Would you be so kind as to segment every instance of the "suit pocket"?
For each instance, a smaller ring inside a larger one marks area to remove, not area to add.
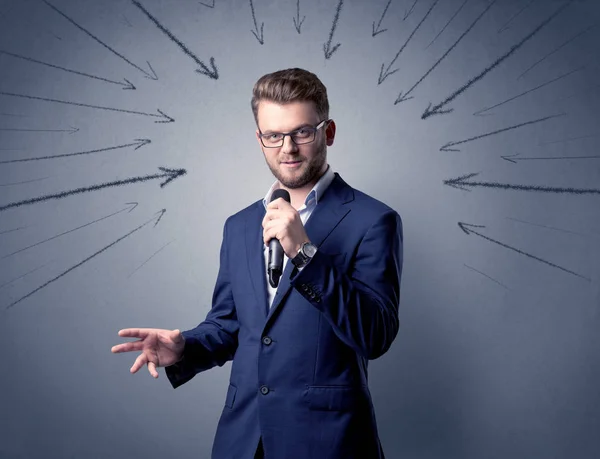
[[[225,406],[232,410],[234,403],[237,390],[237,387],[230,383],[228,387],[227,393],[226,395]]]
[[[362,388],[354,386],[309,386],[305,392],[305,400],[311,410],[326,411],[345,411],[354,409],[360,405],[365,396]]]

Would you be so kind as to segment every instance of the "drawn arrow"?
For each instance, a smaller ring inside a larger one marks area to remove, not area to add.
[[[160,248],[156,251],[147,259],[127,276],[127,280],[148,262],[156,255],[172,242],[174,241],[172,240],[165,244]],[[154,226],[156,226],[160,220],[160,217],[155,224]]]
[[[542,122],[549,119],[566,115],[563,113],[561,114],[553,115],[538,119],[522,123],[488,133],[480,135],[467,139],[455,142],[449,142],[441,147],[440,146],[440,151],[461,151],[456,149],[449,148],[449,147],[461,144],[500,133],[528,125],[537,123]]]
[[[4,92],[0,91],[0,95],[24,98],[35,100],[39,100],[58,103],[91,108],[105,110],[141,115],[160,118],[162,119],[154,123],[165,123],[174,122],[175,120],[157,108],[158,115],[156,114],[142,112],[108,107],[98,106],[75,102],[65,101],[20,94]]]
[[[199,65],[202,69],[196,69],[196,72],[207,76],[212,79],[218,79],[218,71],[214,62],[214,57],[210,57],[210,62],[211,70],[191,51],[187,47],[187,46],[176,37],[153,16],[136,0],[132,0],[132,3],[146,15],[150,21],[154,23],[167,37],[177,44],[180,49],[187,55],[193,59],[195,63]]]
[[[421,119],[426,119],[433,115],[447,114],[453,111],[453,108],[441,110],[457,97],[464,92],[503,62],[505,60],[513,54],[529,40],[534,36],[553,19],[561,13],[565,8],[571,4],[574,0],[569,0],[559,8],[519,42],[511,47],[509,51],[507,52],[486,68],[478,75],[474,77],[440,103],[432,107],[431,102],[422,114]]]
[[[378,86],[390,75],[398,71],[400,69],[396,69],[390,72],[390,69],[394,64],[402,52],[411,40],[412,38],[427,18],[439,0],[435,0],[425,15],[412,32],[406,41],[402,46],[394,58],[387,67],[384,72],[384,64],[381,65],[380,73],[378,79]]]
[[[331,29],[329,35],[328,40],[323,46],[324,51],[325,59],[330,59],[331,57],[337,50],[341,45],[341,43],[337,43],[332,49],[331,45],[333,38],[334,33],[338,23],[339,17],[344,0],[339,0],[337,5],[335,14]]]
[[[155,215],[153,217],[141,225],[111,243],[60,274],[30,292],[24,296],[13,302],[5,308],[8,309],[14,306],[47,286],[87,262],[93,258],[139,230],[157,218]],[[161,214],[158,217],[159,220],[166,211],[166,209],[163,209],[157,213]]]
[[[545,55],[529,67],[517,77],[517,81],[521,78],[531,70],[546,59],[566,46],[570,43],[578,38],[583,35],[597,25],[593,23],[593,25],[580,32],[567,40],[550,52]]]
[[[377,25],[378,26],[375,26],[375,22],[373,22],[372,33],[372,37],[374,37],[379,34],[384,32],[388,29],[379,30],[379,28],[384,17],[390,5],[392,0],[388,0],[382,15]]]
[[[114,150],[134,146],[136,150],[145,145],[151,143],[151,139],[135,139],[137,142],[117,146],[87,151],[72,153],[30,158],[22,159],[16,159],[12,160],[0,161],[0,164],[5,164],[23,162],[35,161],[60,158],[74,156],[91,154],[100,152]]]
[[[207,3],[199,2],[199,3],[205,6],[210,8],[214,8],[215,2],[215,0],[213,0],[211,5],[205,4]]]
[[[0,187],[11,186],[24,184],[28,183],[32,183],[38,181],[42,181],[54,176],[47,176],[40,178],[27,180],[16,182],[8,183],[4,183],[0,184]]]
[[[256,31],[252,30],[251,31],[261,45],[265,44],[264,43],[263,34],[264,21],[262,24],[261,22],[260,32],[259,32],[257,23],[253,4],[252,0],[249,0],[252,16],[255,28],[255,30]],[[259,36],[260,33],[260,38]]]
[[[300,20],[300,0],[297,0],[297,12],[296,17],[293,18],[293,21],[298,34],[302,33],[301,32],[301,28],[302,24],[304,21],[306,16],[303,16],[302,20],[301,18]]]
[[[95,220],[66,231],[30,245],[0,257],[0,261],[1,260],[8,258],[29,249],[53,240],[65,235],[86,227],[111,217],[127,210],[130,212],[136,208],[138,204],[136,201],[131,203],[126,203],[128,207]],[[133,205],[133,207],[129,206]]]
[[[494,105],[477,111],[472,114],[475,116],[482,116],[483,113],[491,110],[507,103],[515,100],[523,96],[549,85],[585,68],[583,65],[582,67],[578,68],[542,84],[528,90],[510,98]]]
[[[69,69],[33,59],[28,57],[12,53],[6,51],[0,50],[0,54],[4,54],[20,59],[50,67],[89,78],[90,78],[122,86],[122,89],[127,90],[135,90],[136,88],[130,81],[124,78],[125,83],[104,78]]]
[[[566,187],[554,187],[531,185],[526,185],[491,182],[478,182],[466,181],[470,178],[480,174],[478,173],[471,173],[452,179],[444,180],[443,184],[466,191],[470,191],[463,187],[481,187],[507,189],[523,191],[532,191],[556,193],[569,194],[577,194],[581,195],[586,194],[600,194],[600,189],[589,189]]]
[[[31,129],[9,128],[0,128],[0,131],[23,132],[67,132],[71,135],[74,133],[78,132],[79,130],[78,128],[70,127],[72,128],[67,130],[53,129]]]
[[[104,188],[157,179],[166,178],[168,179],[159,185],[162,188],[175,179],[187,173],[186,169],[170,169],[162,167],[157,168],[164,172],[163,173],[141,176],[95,185],[88,187],[83,187],[65,191],[56,194],[46,195],[26,200],[10,203],[0,207],[0,211],[3,211],[12,208],[44,201],[52,199],[61,199],[68,196],[85,192],[98,190]]]
[[[62,16],[101,45],[133,67],[142,72],[145,76],[147,78],[154,80],[158,80],[158,77],[154,71],[148,60],[147,62],[148,66],[152,74],[149,73],[129,60],[124,56],[116,51],[80,25],[56,7],[50,3],[46,0],[41,0],[45,3],[56,12]]]
[[[530,2],[524,6],[514,15],[496,32],[498,33],[502,33],[503,31],[508,29],[511,22],[513,21],[518,17],[530,6],[536,1],[534,0],[530,0]]]
[[[512,155],[505,155],[500,157],[505,160],[516,164],[518,160],[519,161],[530,160],[563,160],[584,159],[600,159],[600,155],[579,156],[575,156],[541,157],[527,157],[515,158],[520,154],[518,153]],[[509,159],[514,158],[515,159]]]
[[[543,259],[513,247],[484,235],[477,231],[472,228],[485,228],[485,225],[476,225],[459,222],[458,221],[458,225],[463,232],[468,235],[474,234],[496,244],[514,251],[520,254],[555,268],[589,281],[592,280],[575,272],[562,267],[556,264]]]
[[[450,48],[441,56],[438,60],[409,90],[405,93],[400,92],[394,103],[394,105],[405,101],[413,98],[412,96],[408,97],[411,92],[433,71],[460,42],[473,28],[477,23],[496,1],[497,0],[493,0],[487,7],[475,20]]]
[[[413,11],[415,7],[419,0],[415,0],[413,4],[407,13],[405,13],[405,15],[403,19],[403,21],[407,19]]]
[[[599,134],[593,134],[589,135],[586,135],[574,137],[567,138],[551,141],[538,143],[539,146],[568,142],[573,141],[590,138],[598,137]]]
[[[439,37],[445,30],[453,20],[460,12],[469,0],[464,0],[464,1],[454,14],[448,21],[441,30],[428,45],[425,49],[428,49]]]

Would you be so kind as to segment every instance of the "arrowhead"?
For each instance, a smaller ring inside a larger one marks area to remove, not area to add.
[[[403,95],[403,94],[404,93],[400,92],[397,98],[394,103],[394,105],[398,105],[397,104],[411,99],[415,97],[412,96],[408,97],[407,96],[408,93]]]
[[[198,2],[201,4],[205,6],[210,8],[214,8],[215,1],[213,0],[212,5],[209,5],[202,2]]]
[[[123,90],[136,90],[136,87],[128,80],[124,78],[123,79],[125,82],[125,84],[123,84]]]
[[[138,204],[138,202],[130,202],[125,204],[129,205],[133,205],[133,207],[128,211],[130,212],[136,208]]]
[[[396,69],[390,72],[389,71],[389,67],[385,70],[385,74],[384,71],[384,64],[382,64],[378,80],[378,85],[379,85],[390,75],[391,75],[399,70],[400,69]]]
[[[375,22],[373,22],[372,29],[372,37],[374,37],[379,34],[384,32],[388,29],[377,30],[376,31]]]
[[[162,115],[163,120],[155,121],[155,123],[167,123],[174,122],[175,120],[169,116],[167,115],[159,109],[157,109],[157,113],[158,111],[160,115]]]
[[[150,143],[151,143],[151,140],[149,139],[135,139],[135,140],[140,143],[135,147],[135,150],[139,149],[141,147]]]
[[[70,125],[71,129],[69,132],[69,135],[71,135],[79,131],[79,128],[75,128],[71,126]]]
[[[162,188],[172,181],[181,176],[186,174],[188,172],[184,169],[172,169],[161,167],[159,167],[159,170],[163,171],[168,178],[164,182],[160,184],[161,189]]]
[[[473,232],[477,234],[476,232],[467,228],[468,227],[474,227],[481,228],[485,228],[485,226],[483,225],[477,225],[469,224],[461,222],[457,222],[457,223],[461,230],[467,234],[467,235]]]
[[[265,22],[261,23],[260,36],[259,38],[258,33],[253,30],[251,30],[251,31],[254,35],[260,44],[262,45],[264,44],[263,31],[264,23]]]
[[[327,43],[325,44],[324,45],[324,49],[325,57],[326,59],[330,59],[331,57],[335,52],[341,45],[341,43],[336,44],[331,50],[330,45],[331,44]]]
[[[196,72],[207,76],[212,79],[217,80],[219,77],[218,70],[214,62],[214,57],[210,57],[210,65],[212,68],[212,70],[209,70],[208,67],[201,62],[202,69],[197,69]]]
[[[420,118],[424,120],[434,115],[446,114],[450,113],[455,109],[440,110],[441,107],[439,105],[435,107],[432,109],[430,109],[431,105],[431,102],[428,107],[427,107]]]
[[[294,16],[293,21],[296,29],[299,35],[301,32],[301,27],[304,21],[306,16],[304,16],[299,22],[297,20]]]
[[[166,212],[166,209],[163,208],[162,210],[158,212],[159,214],[159,215],[154,225],[153,226],[154,228],[158,224],[162,217]]]
[[[461,151],[458,149],[452,149],[447,147],[454,145],[454,142],[449,142],[441,147],[440,147],[439,151],[457,151],[455,152]]]
[[[148,60],[147,62],[148,66],[150,69],[152,73],[152,75],[151,75],[146,72],[143,73],[145,73],[145,77],[156,81],[157,79],[158,81],[158,77],[154,70]]]
[[[468,185],[470,184],[466,180],[479,174],[477,173],[471,173],[452,179],[448,179],[443,182],[444,184],[449,186],[467,191],[471,191],[461,186],[462,185]]]
[[[517,162],[516,160],[508,159],[513,156],[517,156],[520,154],[516,153],[518,154],[507,156],[501,156],[501,158],[505,160],[516,164]]]

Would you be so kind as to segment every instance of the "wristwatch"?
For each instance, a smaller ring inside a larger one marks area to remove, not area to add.
[[[316,246],[310,242],[306,242],[302,244],[302,245],[298,253],[295,257],[290,260],[298,269],[305,267],[315,254],[317,250]]]

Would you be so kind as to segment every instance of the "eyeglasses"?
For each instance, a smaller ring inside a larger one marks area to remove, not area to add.
[[[308,126],[302,127],[294,131],[287,133],[279,133],[275,132],[266,134],[260,133],[260,140],[264,147],[269,148],[274,148],[283,147],[285,136],[290,136],[291,140],[297,145],[305,144],[313,142],[316,136],[316,132],[327,124],[331,119],[327,119],[322,121],[315,126]]]

